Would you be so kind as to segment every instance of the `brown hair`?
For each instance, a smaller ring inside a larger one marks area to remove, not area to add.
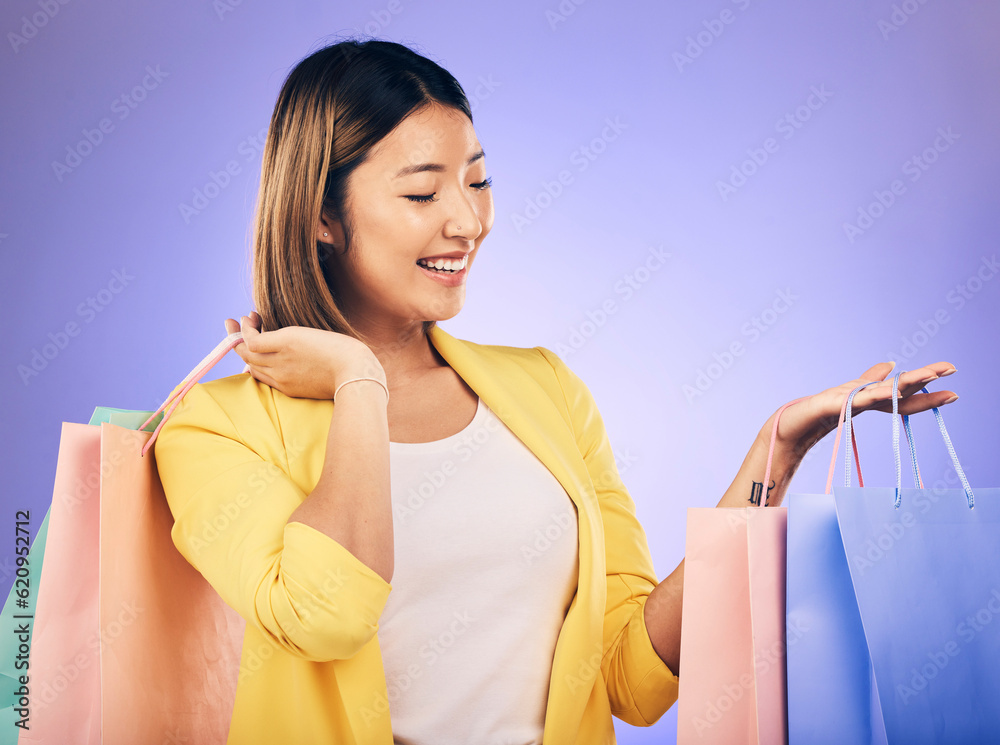
[[[327,262],[328,245],[315,240],[314,231],[321,214],[339,217],[345,230],[345,251],[351,247],[351,227],[347,205],[346,182],[352,171],[365,161],[373,147],[410,114],[435,102],[460,110],[473,121],[468,99],[457,80],[439,65],[405,46],[390,41],[349,39],[323,47],[300,61],[285,78],[272,115],[262,159],[260,187],[254,219],[252,246],[253,300],[265,331],[296,325],[344,333],[364,341],[363,335],[351,326],[338,304],[330,280],[334,262]],[[437,322],[424,321],[425,333]]]

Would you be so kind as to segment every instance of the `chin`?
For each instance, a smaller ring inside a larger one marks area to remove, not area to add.
[[[432,311],[426,312],[422,314],[425,321],[445,321],[456,316],[461,310],[464,304],[461,301],[456,303],[448,303],[443,307],[439,307]]]

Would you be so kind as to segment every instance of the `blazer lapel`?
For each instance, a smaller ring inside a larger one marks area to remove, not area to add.
[[[457,339],[435,325],[428,333],[430,341],[445,360],[499,418],[539,459],[563,486],[576,508],[578,520],[579,564],[578,588],[568,611],[556,645],[546,713],[546,745],[573,741],[568,738],[580,723],[595,677],[601,676],[600,665],[603,653],[603,624],[607,593],[603,524],[595,490],[569,424],[535,377],[514,359],[512,350]]]
[[[583,489],[577,464],[567,457],[567,453],[578,450],[571,431],[566,425],[559,411],[532,376],[506,354],[488,346],[457,339],[435,325],[429,333],[430,340],[440,354],[458,374],[480,397],[483,401],[542,462],[562,484],[580,513]]]

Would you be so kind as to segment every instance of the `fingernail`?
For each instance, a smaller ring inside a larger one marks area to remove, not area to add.
[[[952,403],[957,400],[958,400],[959,396],[957,395],[953,395],[947,399],[942,403],[944,404],[948,404]]]
[[[933,381],[937,379],[941,376],[935,375],[932,376],[925,379],[921,381],[920,380],[921,384],[926,384]]]
[[[891,365],[889,371],[890,374],[896,366],[896,361],[891,361]]]
[[[956,368],[953,367],[948,370],[942,373],[941,373],[939,377],[942,377],[950,375],[956,372]]]

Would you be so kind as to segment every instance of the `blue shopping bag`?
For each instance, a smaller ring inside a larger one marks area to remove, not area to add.
[[[963,489],[924,489],[921,481],[913,439],[908,438],[916,488],[902,489],[899,445],[898,372],[893,381],[893,447],[897,476],[895,488],[850,487],[850,460],[845,461],[845,487],[833,487],[838,522],[872,668],[888,743],[914,745],[924,743],[975,744],[1000,742],[1000,488],[972,490],[957,457],[939,409],[933,411]],[[851,394],[847,401],[845,427],[851,437]]]
[[[786,655],[788,695],[788,745],[839,745],[844,744],[885,745],[886,737],[869,655],[837,519],[836,504],[831,490],[833,475],[847,404],[845,397],[837,431],[826,490],[823,494],[790,494],[786,495],[787,516],[786,627],[789,631]],[[858,456],[852,430],[849,448]]]

